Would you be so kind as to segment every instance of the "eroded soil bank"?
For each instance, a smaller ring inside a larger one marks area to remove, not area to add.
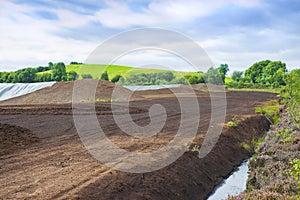
[[[227,108],[226,121],[230,120],[236,114],[241,121],[240,126],[229,128],[224,128],[216,146],[206,157],[199,159],[196,152],[187,152],[175,162],[160,170],[143,174],[133,174],[116,171],[104,166],[91,156],[82,144],[78,136],[70,110],[71,106],[58,105],[52,106],[49,110],[47,105],[34,106],[33,108],[11,107],[1,107],[0,118],[0,124],[9,124],[8,129],[14,126],[27,133],[34,134],[34,141],[10,152],[0,156],[0,199],[199,199],[205,199],[222,180],[230,175],[231,171],[252,154],[241,146],[242,142],[251,144],[252,138],[261,136],[270,127],[270,122],[262,115],[255,114],[255,107],[268,100],[275,99],[275,94],[254,92],[227,92]],[[108,110],[103,116],[100,111],[98,118],[108,138],[120,147],[129,151],[153,151],[169,143],[178,129],[178,125],[181,119],[177,101],[175,97],[156,98],[133,101],[131,105],[133,109],[131,114],[136,123],[142,125],[149,123],[149,116],[147,111],[152,104],[162,104],[166,109],[168,118],[162,130],[157,136],[148,138],[144,140],[138,140],[127,136],[118,128]],[[209,105],[210,101],[207,93],[203,92],[198,97],[201,110],[201,117],[197,135],[193,143],[201,146],[209,125],[210,115]],[[96,106],[101,111],[107,108],[108,103],[100,103]],[[5,129],[5,125],[3,131],[7,135],[12,132]]]
[[[257,144],[256,153],[249,163],[250,173],[248,178],[246,191],[236,197],[228,198],[231,200],[241,199],[246,200],[259,199],[263,200],[276,199],[287,199],[296,200],[300,199],[300,144],[300,127],[298,123],[294,122],[288,112],[284,112],[281,116],[279,123],[271,126],[271,127],[263,141]]]

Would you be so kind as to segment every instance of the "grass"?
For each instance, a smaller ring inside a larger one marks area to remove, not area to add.
[[[94,78],[96,79],[101,77],[101,74],[105,71],[107,71],[110,80],[111,79],[117,75],[122,75],[120,76],[126,77],[130,76],[132,74],[149,73],[164,72],[170,71],[174,74],[176,78],[180,78],[187,74],[193,74],[193,72],[180,72],[169,70],[155,69],[143,68],[139,68],[128,66],[111,65],[101,64],[76,64],[72,65],[66,65],[66,70],[67,72],[74,71],[79,75],[79,79],[82,79],[82,75],[85,74],[89,74]],[[49,70],[44,72],[40,72],[37,74],[51,73],[51,70]]]
[[[248,151],[252,150],[251,149],[250,145],[245,142],[243,142],[239,145],[241,145],[241,147]]]
[[[267,102],[260,107],[255,108],[255,112],[263,114],[272,119],[273,123],[273,124],[277,124],[279,121],[279,116],[278,112],[279,108],[279,102],[276,100],[272,100]]]
[[[229,91],[239,91],[254,92],[267,92],[279,94],[281,90],[280,88],[267,88],[261,89],[245,88],[238,89],[234,88],[228,88]]]

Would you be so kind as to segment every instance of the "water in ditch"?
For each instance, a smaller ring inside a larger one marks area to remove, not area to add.
[[[214,192],[208,199],[209,200],[225,200],[228,196],[229,195],[236,195],[242,193],[246,188],[246,184],[248,176],[248,166],[249,160],[247,160],[242,163],[235,172],[231,175],[218,186],[216,188]]]

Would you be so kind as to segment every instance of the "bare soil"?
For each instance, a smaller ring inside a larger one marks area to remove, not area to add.
[[[222,134],[213,150],[205,157],[199,160],[197,153],[187,152],[172,164],[160,170],[142,174],[134,174],[116,171],[105,166],[92,157],[82,144],[75,127],[72,114],[72,107],[68,100],[59,96],[65,94],[70,94],[71,83],[60,83],[54,87],[41,90],[26,96],[3,102],[0,108],[0,132],[1,136],[0,173],[0,199],[199,199],[204,199],[213,191],[214,187],[230,174],[242,161],[251,155],[251,151],[247,151],[241,147],[240,142],[250,142],[252,138],[261,136],[269,127],[270,123],[264,116],[255,114],[255,107],[268,100],[276,98],[275,94],[259,92],[226,92],[227,98],[227,107],[226,122],[236,115],[242,121],[239,126],[231,128],[224,127]],[[160,104],[164,106],[167,112],[167,121],[161,132],[154,136],[141,140],[124,134],[116,124],[111,113],[110,103],[96,103],[97,117],[107,137],[118,146],[129,151],[149,152],[155,150],[169,143],[176,133],[181,118],[178,101],[168,89],[157,91],[149,91],[137,92],[134,100],[130,104],[130,115],[138,125],[146,125],[150,122],[148,110],[152,104]],[[207,92],[196,91],[201,112],[201,118],[194,144],[201,146],[209,125],[210,115],[210,98]],[[109,94],[114,85],[105,90]],[[118,110],[123,113],[122,102]],[[15,148],[20,144],[21,148]]]

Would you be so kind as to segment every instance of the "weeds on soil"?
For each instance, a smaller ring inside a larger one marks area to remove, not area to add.
[[[236,127],[240,124],[240,120],[236,117],[238,116],[233,116],[231,120],[232,121],[227,122],[227,126],[232,127]]]

